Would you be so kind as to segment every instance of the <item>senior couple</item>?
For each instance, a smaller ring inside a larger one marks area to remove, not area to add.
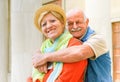
[[[42,44],[42,45],[39,50],[37,50],[32,59],[33,67],[32,76],[27,79],[27,82],[112,82],[111,71],[111,61],[110,57],[109,52],[107,49],[105,39],[104,41],[103,35],[99,34],[98,34],[92,29],[88,26],[89,20],[85,15],[83,11],[79,9],[74,9],[70,10],[66,15],[62,8],[54,4],[48,4],[41,7],[35,12],[34,21],[35,25],[40,32],[46,37],[46,39]]]

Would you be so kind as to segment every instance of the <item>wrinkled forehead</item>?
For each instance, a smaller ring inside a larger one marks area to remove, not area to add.
[[[79,21],[80,22],[84,21],[84,16],[82,15],[77,14],[67,17],[67,23],[70,22],[75,22]]]
[[[83,13],[79,11],[75,11],[75,12],[68,13],[67,16],[67,20],[77,18],[84,18],[84,14]]]

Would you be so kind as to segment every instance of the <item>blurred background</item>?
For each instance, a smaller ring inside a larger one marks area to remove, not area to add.
[[[42,42],[44,38],[42,34],[36,29],[33,23],[33,18],[35,10],[39,8],[41,6],[46,4],[53,3],[61,6],[65,11],[66,12],[71,9],[74,8],[80,8],[84,10],[90,22],[89,25],[99,33],[103,33],[105,36],[107,43],[108,49],[110,50],[110,54],[112,62],[112,76],[114,81],[112,82],[120,82],[120,4],[120,0],[0,0],[0,82],[26,82],[26,78],[31,75],[32,67],[32,56],[35,50],[39,48],[40,48]]]

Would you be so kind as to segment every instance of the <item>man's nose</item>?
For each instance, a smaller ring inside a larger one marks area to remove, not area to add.
[[[77,28],[77,25],[75,21],[73,24],[73,28]]]

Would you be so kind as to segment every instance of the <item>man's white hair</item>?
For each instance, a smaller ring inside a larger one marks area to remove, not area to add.
[[[71,13],[76,12],[81,12],[83,14],[85,22],[87,18],[83,9],[78,8],[74,8],[70,10],[66,13],[67,18]]]

